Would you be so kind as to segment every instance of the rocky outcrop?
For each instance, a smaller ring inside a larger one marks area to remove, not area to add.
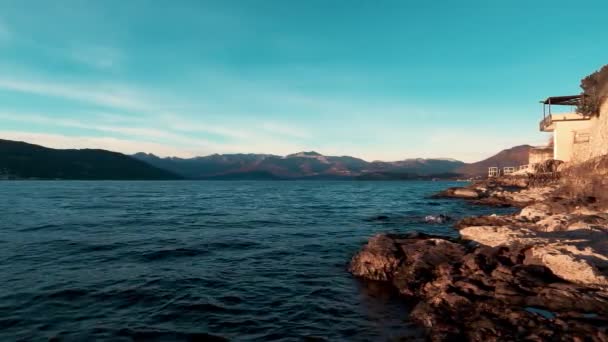
[[[608,294],[603,288],[584,286],[558,276],[548,266],[538,262],[538,253],[524,244],[516,246],[474,246],[463,240],[454,240],[422,234],[403,235],[377,235],[352,259],[349,268],[354,275],[367,279],[391,282],[403,296],[413,301],[415,305],[409,318],[428,329],[430,339],[435,341],[456,340],[484,341],[489,340],[586,340],[605,341],[608,337],[606,330],[608,323]]]
[[[454,188],[449,188],[433,196],[433,198],[452,198],[473,199],[477,199],[485,197],[485,193],[475,188],[467,187],[452,187]]]
[[[459,187],[449,188],[431,197],[436,198],[454,198],[467,200],[474,204],[501,207],[524,207],[539,201],[543,201],[548,195],[554,191],[556,185],[550,185],[534,187],[527,187],[528,178],[506,177],[502,178],[489,180],[473,183],[465,187]]]
[[[377,235],[352,259],[349,268],[354,275],[362,278],[389,282],[414,303],[410,319],[428,329],[430,340],[470,340],[474,341],[497,340],[569,341],[574,340],[608,341],[608,208],[601,194],[590,194],[590,189],[604,189],[586,184],[584,196],[570,196],[556,180],[558,174],[571,172],[558,163],[547,163],[545,173],[546,179],[536,181],[532,178],[495,179],[474,183],[467,187],[448,189],[437,196],[465,199],[472,203],[522,207],[519,213],[499,216],[494,215],[465,218],[454,225],[460,234],[459,240],[422,234],[394,235]]]
[[[460,228],[461,237],[490,247],[503,246],[521,246],[527,249],[527,263],[545,266],[562,279],[582,285],[600,287],[608,287],[608,214],[586,210],[582,208],[569,212],[563,206],[556,204],[538,203],[525,208],[517,215],[498,217],[484,217],[473,219],[466,219],[456,225]]]

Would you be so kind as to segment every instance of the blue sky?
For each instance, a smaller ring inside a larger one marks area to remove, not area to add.
[[[111,0],[101,1],[70,0],[54,1],[4,0],[0,2],[0,138],[19,140],[60,148],[103,148],[129,153],[143,151],[165,156],[189,156],[236,152],[285,154],[310,149],[326,154],[358,156],[368,160],[397,160],[416,157],[449,157],[473,162],[512,145],[544,143],[548,137],[536,131],[542,112],[538,100],[547,96],[579,93],[579,80],[608,62],[605,17],[608,1],[587,1],[584,6],[570,1],[402,1],[318,0],[296,1]]]

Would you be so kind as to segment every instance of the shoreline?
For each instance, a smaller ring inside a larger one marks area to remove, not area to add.
[[[403,298],[414,304],[409,319],[426,330],[428,340],[439,341],[448,339],[483,340],[581,340],[608,341],[608,213],[595,198],[576,198],[563,194],[559,175],[555,172],[551,175],[512,177],[505,177],[473,183],[465,187],[447,189],[433,196],[467,201],[474,204],[501,207],[512,206],[522,210],[514,214],[467,217],[457,222],[454,228],[459,232],[460,238],[451,238],[420,233],[396,234],[383,233],[373,236],[351,260],[348,268],[351,273],[361,279],[387,282],[397,289]]]

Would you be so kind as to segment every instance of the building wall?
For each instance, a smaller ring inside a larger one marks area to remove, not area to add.
[[[591,123],[589,119],[584,121],[572,121],[556,122],[554,132],[554,159],[569,162],[575,159],[573,156],[575,149],[574,139],[577,132],[583,132],[588,130]],[[581,156],[577,156],[576,159],[577,159]],[[577,147],[576,150],[580,150]]]
[[[608,154],[608,100],[606,100],[601,107],[599,117],[594,117],[591,119],[589,133],[590,131],[590,145],[587,157],[586,159],[588,159]]]
[[[554,152],[552,147],[548,147],[544,148],[534,148],[530,149],[529,156],[529,163],[530,165],[542,163],[543,162],[550,159],[553,159]]]
[[[590,158],[591,150],[591,144],[590,139],[586,140],[579,140],[575,139],[572,148],[572,157],[570,161],[574,163],[578,163],[586,161]],[[587,130],[586,132],[588,133],[591,131]]]

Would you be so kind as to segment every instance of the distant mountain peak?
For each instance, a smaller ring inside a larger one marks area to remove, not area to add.
[[[292,154],[286,156],[286,158],[299,157],[307,157],[312,158],[319,157],[323,157],[323,155],[315,151],[307,151],[309,152],[304,151],[302,152],[300,152]]]
[[[159,158],[158,156],[152,153],[138,152],[134,154],[134,156],[145,157]]]

